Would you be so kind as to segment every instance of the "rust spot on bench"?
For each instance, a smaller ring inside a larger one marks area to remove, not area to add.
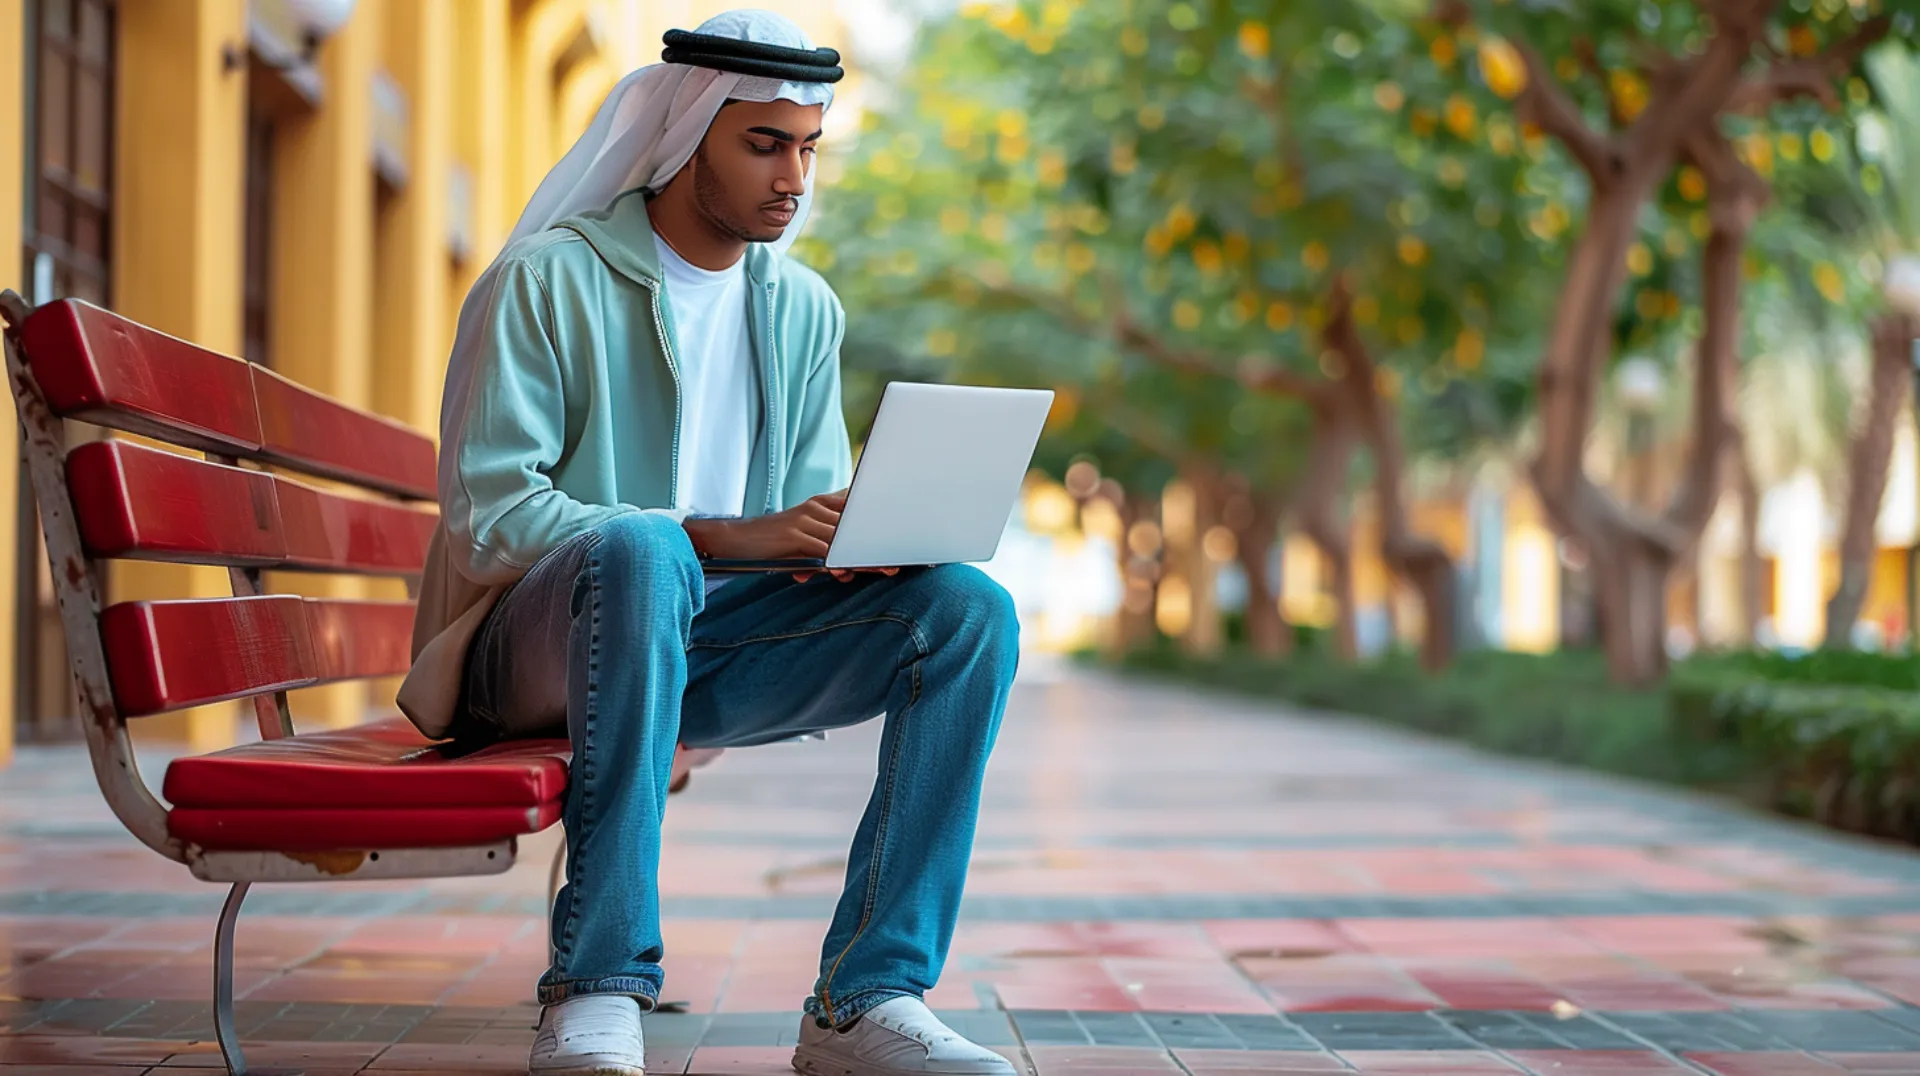
[[[314,867],[324,874],[338,876],[350,874],[359,869],[367,859],[367,852],[286,852],[280,853],[288,859]]]

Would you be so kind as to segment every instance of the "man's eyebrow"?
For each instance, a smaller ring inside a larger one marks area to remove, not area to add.
[[[795,140],[795,136],[789,132],[778,128],[759,126],[748,128],[748,133],[754,133],[773,138],[780,141],[791,142]],[[817,130],[806,137],[803,141],[808,142],[816,141],[822,137],[823,130]]]

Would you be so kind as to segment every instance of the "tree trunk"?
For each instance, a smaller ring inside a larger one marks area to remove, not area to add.
[[[1116,554],[1117,566],[1122,582],[1122,601],[1117,613],[1112,645],[1120,656],[1142,649],[1152,641],[1155,631],[1156,580],[1151,573],[1152,561],[1134,555],[1129,548],[1129,536],[1135,523],[1155,517],[1153,500],[1128,491],[1116,506],[1121,517],[1122,531]]]
[[[1876,549],[1875,528],[1889,472],[1896,425],[1902,403],[1912,383],[1909,350],[1917,328],[1910,318],[1892,312],[1877,319],[1872,328],[1872,366],[1865,419],[1852,441],[1849,459],[1847,496],[1839,555],[1841,573],[1839,582],[1827,605],[1825,648],[1848,649],[1867,594]]]
[[[1183,552],[1182,572],[1188,585],[1190,617],[1183,641],[1186,652],[1196,657],[1209,658],[1218,656],[1224,645],[1224,626],[1218,600],[1218,565],[1206,554],[1205,537],[1220,517],[1220,478],[1214,470],[1193,468],[1185,471],[1184,478],[1193,499],[1193,530]]]
[[[1353,583],[1351,528],[1342,510],[1352,458],[1358,434],[1351,414],[1336,402],[1314,401],[1312,434],[1308,454],[1304,463],[1298,515],[1300,528],[1326,560],[1336,612],[1333,646],[1336,658],[1349,662],[1358,658],[1357,615]]]
[[[1613,678],[1626,685],[1646,686],[1666,670],[1666,588],[1673,566],[1697,541],[1718,500],[1725,448],[1735,431],[1731,413],[1739,333],[1740,265],[1747,235],[1768,194],[1765,184],[1739,158],[1712,122],[1683,135],[1687,154],[1707,178],[1710,232],[1702,254],[1704,331],[1696,350],[1691,450],[1671,503],[1657,519],[1624,509],[1587,476],[1581,463],[1600,372],[1611,335],[1605,326],[1625,275],[1624,253],[1644,191],[1635,187],[1598,192],[1565,289],[1540,381],[1543,445],[1532,472],[1544,506],[1557,531],[1576,540],[1588,553],[1599,606],[1603,645]]]
[[[1422,608],[1421,665],[1432,673],[1446,668],[1456,652],[1458,581],[1452,558],[1441,545],[1413,532],[1406,512],[1404,483],[1405,455],[1395,413],[1378,389],[1378,372],[1351,318],[1351,293],[1343,279],[1336,283],[1330,299],[1325,341],[1343,358],[1339,384],[1371,448],[1375,463],[1376,497],[1381,520],[1382,556],[1392,574],[1415,590]]]
[[[1603,625],[1602,644],[1613,680],[1624,684],[1647,685],[1658,681],[1667,673],[1667,590],[1677,557],[1659,541],[1629,534],[1603,557],[1593,558]]]
[[[1268,560],[1277,539],[1285,502],[1279,495],[1264,490],[1250,493],[1251,510],[1241,527],[1236,528],[1236,555],[1247,583],[1246,628],[1248,645],[1255,654],[1265,657],[1283,658],[1292,655],[1293,633],[1279,611],[1277,587]]]

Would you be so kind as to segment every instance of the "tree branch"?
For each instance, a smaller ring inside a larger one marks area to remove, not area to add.
[[[1562,143],[1596,185],[1608,184],[1620,169],[1619,150],[1613,139],[1593,129],[1582,115],[1576,102],[1559,87],[1549,66],[1530,43],[1517,39],[1514,43],[1527,71],[1527,82],[1519,102],[1525,117]]]
[[[1313,401],[1325,395],[1328,387],[1319,380],[1276,367],[1251,356],[1242,359],[1236,368],[1229,369],[1213,359],[1174,347],[1158,336],[1144,329],[1123,313],[1115,318],[1118,337],[1125,345],[1170,369],[1225,378],[1253,391]]]
[[[1762,113],[1775,104],[1800,97],[1812,97],[1831,109],[1837,109],[1841,102],[1834,83],[1854,66],[1865,51],[1886,37],[1892,26],[1892,16],[1882,15],[1866,21],[1845,39],[1816,56],[1776,61],[1760,74],[1745,80],[1737,86],[1727,106],[1728,110],[1748,114]]]
[[[1732,399],[1737,375],[1741,262],[1749,231],[1769,195],[1767,185],[1737,158],[1729,141],[1715,128],[1688,139],[1687,153],[1707,179],[1711,231],[1702,253],[1704,331],[1697,347],[1693,415],[1693,441],[1682,478],[1660,523],[1670,530],[1665,539],[1674,553],[1684,552],[1705,526],[1718,500],[1723,455],[1735,428]]]
[[[1647,108],[1624,135],[1626,159],[1648,171],[1649,176],[1666,174],[1662,162],[1670,161],[1690,133],[1699,129],[1724,109],[1756,40],[1762,39],[1765,9],[1770,9],[1777,0],[1745,0],[1717,5],[1714,11],[1717,28],[1702,54],[1689,60],[1677,61],[1661,73],[1661,92],[1654,94]]]

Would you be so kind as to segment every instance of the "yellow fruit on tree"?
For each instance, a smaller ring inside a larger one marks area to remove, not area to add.
[[[1516,97],[1524,90],[1527,83],[1526,67],[1518,50],[1506,39],[1491,35],[1480,40],[1477,52],[1482,78],[1490,90],[1501,98],[1510,100]]]

